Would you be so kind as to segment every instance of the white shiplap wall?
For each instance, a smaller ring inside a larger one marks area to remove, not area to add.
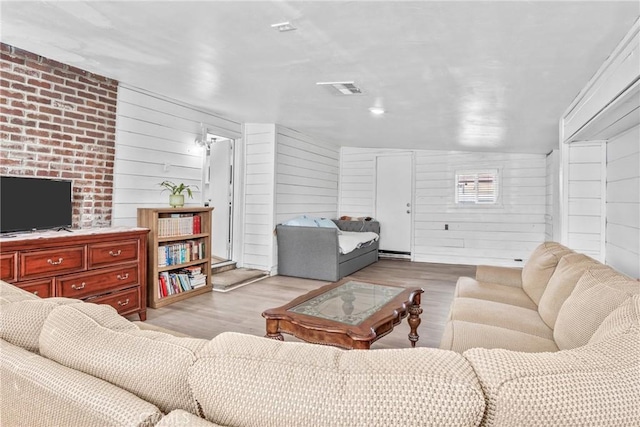
[[[244,193],[245,197],[243,213],[244,218],[243,237],[243,251],[242,267],[271,271],[274,263],[273,257],[275,242],[273,233],[274,215],[275,161],[275,124],[244,124],[245,155],[245,172]]]
[[[375,200],[376,156],[397,152],[399,151],[388,149],[367,149],[347,147],[342,147],[340,154],[340,181],[339,204],[339,215],[345,215],[355,217],[369,216],[373,217],[375,213]]]
[[[521,266],[530,253],[545,239],[546,161],[544,155],[459,152],[455,153],[422,151],[417,153],[416,162],[415,245],[415,261]],[[476,206],[460,207],[455,205],[455,174],[457,170],[495,169],[499,169],[499,204],[495,206]],[[444,230],[444,224],[449,224],[449,230]]]
[[[563,233],[563,243],[572,249],[604,262],[604,232],[605,214],[604,209],[606,161],[605,142],[574,142],[563,146],[563,159],[564,187],[566,191]]]
[[[276,196],[275,200],[276,208],[275,223],[281,223],[293,217],[304,214],[319,217],[334,218],[338,210],[339,149],[337,146],[316,142],[311,138],[290,129],[278,126],[276,138]]]
[[[560,192],[559,177],[559,150],[554,150],[546,155],[546,199],[545,222],[545,241],[561,241],[559,224],[560,218],[559,205],[560,201],[559,190]]]
[[[294,130],[280,126],[276,126],[275,191],[274,196],[275,212],[272,229],[278,224],[297,216],[304,214],[317,217],[335,218],[338,210],[339,148],[333,145],[315,140]],[[272,273],[277,274],[277,240],[274,239],[271,267]]]
[[[546,160],[544,155],[492,153],[453,152],[418,150],[415,154],[415,194],[412,254],[414,261],[450,263],[508,265],[523,265],[517,259],[525,259],[545,238],[546,187]],[[343,148],[341,154],[341,170],[340,215],[362,216],[372,214],[374,210],[375,155],[399,152],[394,150],[373,150],[354,148]],[[456,207],[455,202],[455,174],[457,170],[500,169],[501,193],[501,206],[483,207]],[[444,230],[445,223],[449,225],[449,230]]]
[[[318,142],[311,138],[293,130],[273,124],[245,124],[245,190],[243,266],[267,271],[277,275],[277,243],[274,233],[275,225],[302,214],[331,218],[336,217],[338,198],[339,150],[337,146]]]
[[[201,123],[226,137],[237,138],[241,135],[240,124],[167,98],[138,89],[120,85],[118,89],[114,175],[113,215],[112,222],[113,226],[135,226],[137,222],[137,207],[149,207],[168,206],[168,192],[162,190],[158,183],[169,180],[197,186],[193,199],[185,198],[186,205],[201,205],[202,175],[202,149],[196,147],[194,140],[201,135]]]
[[[607,144],[607,172],[606,205],[607,222],[606,229],[606,263],[626,274],[636,278],[640,277],[640,126],[634,128],[609,140]]]

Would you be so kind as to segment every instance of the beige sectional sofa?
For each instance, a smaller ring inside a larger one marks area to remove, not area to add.
[[[283,342],[228,332],[207,341],[164,332],[120,317],[111,307],[58,298],[41,299],[5,283],[0,283],[0,425],[5,426],[55,425],[60,426],[395,426],[640,426],[640,299],[637,281],[555,243],[544,243],[533,253],[522,270],[479,266],[476,278],[460,278],[441,348],[349,351],[306,343]]]

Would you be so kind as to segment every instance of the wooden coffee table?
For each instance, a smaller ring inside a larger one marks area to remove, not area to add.
[[[308,342],[331,345],[349,349],[369,349],[372,343],[387,334],[408,315],[410,330],[408,337],[413,348],[419,338],[417,331],[422,311],[420,301],[423,288],[407,288],[381,283],[371,283],[347,277],[338,282],[332,283],[303,295],[280,307],[266,310],[261,315],[266,318],[266,337],[284,341],[283,332],[287,333]]]

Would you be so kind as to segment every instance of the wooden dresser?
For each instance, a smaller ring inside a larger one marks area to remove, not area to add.
[[[145,228],[97,228],[81,230],[39,232],[0,238],[0,279],[45,298],[54,296],[76,298],[96,303],[112,305],[122,315],[138,314],[141,321],[146,319],[147,235],[149,230]]]

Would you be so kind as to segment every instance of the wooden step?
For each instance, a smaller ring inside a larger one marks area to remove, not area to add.
[[[219,273],[236,269],[236,262],[232,261],[217,261],[219,262],[212,263],[212,267],[211,270],[212,274],[216,274]]]
[[[269,277],[269,273],[268,272],[255,269],[245,268],[241,268],[215,274],[212,277],[213,291],[225,292],[254,282]]]

